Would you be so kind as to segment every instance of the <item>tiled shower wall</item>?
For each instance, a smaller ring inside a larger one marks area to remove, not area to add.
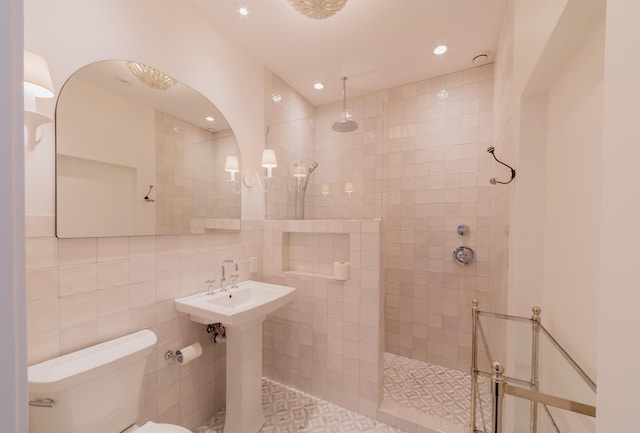
[[[491,296],[490,266],[491,186],[487,180],[495,175],[493,162],[486,150],[492,143],[493,65],[486,65],[388,90],[385,114],[387,135],[385,169],[384,231],[383,244],[385,271],[384,287],[386,296],[385,341],[387,351],[444,366],[466,370],[470,367],[471,345],[470,309],[472,300],[477,297],[484,305]],[[476,261],[468,266],[457,265],[452,256],[455,248],[462,245],[474,248]],[[455,229],[462,224],[470,226],[470,235],[461,238]]]
[[[348,208],[341,183],[347,176],[365,174],[371,177],[361,185],[384,178],[382,216],[385,223],[382,235],[382,274],[385,297],[385,346],[387,351],[465,371],[469,368],[471,339],[470,316],[471,301],[476,298],[485,306],[506,303],[506,253],[508,234],[508,195],[503,187],[490,185],[488,179],[504,174],[485,150],[495,144],[493,133],[493,65],[489,64],[447,75],[425,80],[348,100],[348,107],[371,107],[375,115],[360,123],[361,133],[339,135],[330,130],[332,114],[341,112],[341,102],[317,107],[313,125],[316,129],[314,157],[320,163],[310,187],[309,218],[376,218],[375,204],[371,213],[341,213]],[[476,262],[465,268],[455,263],[452,256],[455,248],[464,245],[476,250]],[[383,134],[381,165],[367,165],[376,155],[378,130]],[[343,167],[339,161],[357,156],[360,166]],[[471,228],[471,234],[461,239],[456,230],[463,223]],[[329,197],[319,194],[322,183],[332,183]],[[334,200],[331,206],[323,207],[323,201]],[[358,209],[363,211],[366,200],[362,200]]]
[[[150,420],[179,424],[193,430],[225,405],[225,345],[212,345],[204,326],[192,323],[187,315],[176,312],[173,299],[205,290],[205,280],[220,277],[220,262],[228,257],[239,261],[240,279],[259,279],[261,274],[249,274],[249,257],[262,257],[263,222],[242,221],[242,232],[229,234],[103,238],[57,239],[54,235],[54,216],[27,216],[26,263],[28,357],[29,365],[143,329],[151,329],[158,337],[157,347],[149,362],[145,383],[144,407],[139,422]],[[182,366],[164,359],[163,354],[169,349],[175,350],[199,341],[205,351],[201,357]]]
[[[306,167],[315,162],[319,165],[309,178],[305,199],[304,219],[378,219],[382,217],[382,196],[384,124],[384,102],[371,95],[368,99],[358,98],[349,102],[348,111],[358,124],[358,129],[352,133],[337,133],[331,129],[331,125],[341,118],[342,104],[332,104],[321,107],[314,107],[274,74],[268,72],[265,81],[267,92],[265,96],[266,116],[269,127],[267,137],[267,146],[277,152],[278,168],[274,169],[274,179],[270,181],[267,196],[267,219],[302,219],[299,207],[300,195],[295,193],[306,179],[296,179],[293,175],[293,164],[297,161],[304,161]],[[353,193],[345,192],[347,183],[353,185]],[[322,194],[324,185],[326,194]]]
[[[228,130],[213,133],[197,126],[162,112],[156,112],[156,185],[149,195],[155,200],[156,216],[156,233],[164,234],[177,233],[201,233],[207,219],[240,219],[240,181],[228,182],[229,174],[223,170],[227,155],[239,155],[238,145],[232,131]]]
[[[294,161],[304,161],[307,165],[313,161],[314,137],[315,125],[313,120],[316,108],[285,82],[265,67],[265,121],[268,128],[267,137],[267,147],[275,150],[278,162],[278,167],[273,169],[273,179],[269,181],[267,194],[266,209],[266,219],[284,219],[293,218],[296,214],[296,191],[301,181],[293,177]]]

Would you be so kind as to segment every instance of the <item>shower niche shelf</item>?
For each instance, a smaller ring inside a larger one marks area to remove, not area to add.
[[[334,279],[333,270],[333,262],[338,261],[348,261],[350,246],[348,233],[320,233],[298,232],[283,232],[282,245],[282,270],[284,275],[291,276],[298,276],[329,279]]]

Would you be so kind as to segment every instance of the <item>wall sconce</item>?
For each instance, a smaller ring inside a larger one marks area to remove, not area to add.
[[[272,173],[272,169],[277,167],[277,161],[275,151],[272,149],[264,149],[262,156],[262,167],[267,168],[267,178],[271,178],[273,177]]]
[[[41,113],[37,112],[36,102],[36,98],[52,98],[54,95],[52,81],[46,61],[44,58],[30,51],[24,50],[24,107],[25,137],[25,143],[27,151],[33,151],[36,145],[41,140],[37,138],[37,130],[41,125],[52,122],[52,118]]]
[[[321,194],[325,197],[329,195],[330,193],[330,188],[329,184],[322,184],[321,189]]]
[[[259,175],[256,171],[250,171],[248,170],[243,172],[242,180],[246,187],[250,189],[254,187],[257,183],[262,191],[267,191],[269,186],[269,182],[273,177],[272,169],[277,167],[277,158],[274,150],[270,149],[264,149],[263,151],[261,165],[263,168],[267,168],[267,175],[264,179],[264,186]]]
[[[303,161],[298,161],[294,163],[294,167],[293,176],[297,178],[303,178],[307,176],[305,165]]]
[[[345,193],[347,193],[349,197],[350,199],[351,197],[351,195],[354,191],[353,183],[349,182],[348,182],[346,183],[345,184]]]
[[[226,158],[225,162],[225,166],[224,170],[230,173],[230,181],[235,181],[235,174],[239,172],[240,171],[239,166],[239,161],[237,156],[233,155],[228,155]]]

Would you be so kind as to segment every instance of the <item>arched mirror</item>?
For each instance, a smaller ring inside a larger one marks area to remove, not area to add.
[[[227,161],[239,161],[239,149],[234,135],[225,118],[215,106],[201,94],[157,70],[139,63],[117,60],[108,60],[87,65],[72,75],[61,90],[56,107],[56,235],[61,238],[179,234],[194,234],[215,231],[236,231],[240,229],[241,190],[240,181]]]

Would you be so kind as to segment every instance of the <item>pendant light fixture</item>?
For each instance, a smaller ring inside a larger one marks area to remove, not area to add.
[[[288,0],[289,3],[301,14],[313,19],[320,20],[330,17],[342,9],[346,4],[348,0]]]
[[[343,133],[352,132],[354,131],[359,127],[356,121],[350,119],[351,115],[347,110],[346,103],[346,83],[347,77],[343,77],[343,109],[342,113],[341,120],[337,121],[332,125],[332,129],[336,132]]]

